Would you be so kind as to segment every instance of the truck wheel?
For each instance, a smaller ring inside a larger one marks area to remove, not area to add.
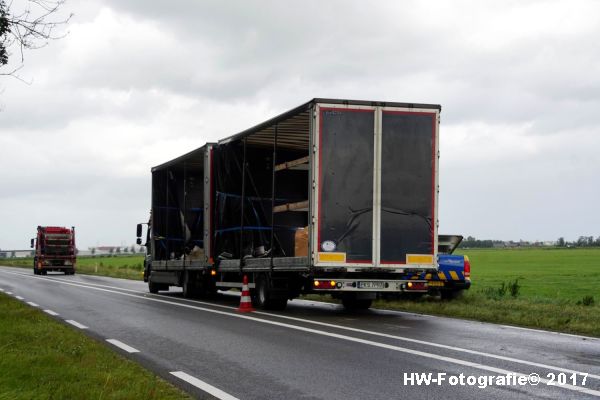
[[[197,293],[195,280],[193,279],[194,277],[191,272],[185,271],[184,274],[182,288],[183,286],[183,296],[186,298],[190,298],[195,297]]]
[[[150,278],[148,281],[148,285],[149,291],[150,293],[157,294],[160,289],[161,289],[161,285],[153,282],[152,281]]]
[[[345,309],[349,311],[360,310],[365,310],[370,308],[372,304],[372,300],[370,299],[358,299],[351,297],[347,297],[342,299],[342,303]]]
[[[456,289],[454,290],[441,290],[441,299],[446,300],[451,300],[456,299],[462,296],[464,292],[464,289]]]
[[[40,273],[42,275],[47,275],[47,270],[41,270]]]
[[[287,305],[287,298],[273,298],[272,295],[271,285],[269,279],[264,275],[260,275],[257,280],[255,284],[255,289],[252,297],[254,301],[256,307],[269,310],[284,310]]]
[[[34,265],[33,270],[34,275],[38,275],[38,271],[35,267]]]

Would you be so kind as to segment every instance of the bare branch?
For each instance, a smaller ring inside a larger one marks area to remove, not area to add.
[[[12,10],[13,4],[12,0],[7,5],[4,0],[0,0],[0,67],[7,64],[10,53],[8,49],[17,46],[22,65],[25,60],[25,50],[32,50],[45,47],[53,40],[64,38],[68,33],[55,34],[57,29],[69,23],[73,14],[65,18],[54,18],[61,7],[65,4],[66,0],[28,0],[24,8],[16,12]],[[11,71],[0,74],[0,76],[13,76],[26,83],[23,79],[17,76],[16,72],[21,69],[23,65]]]

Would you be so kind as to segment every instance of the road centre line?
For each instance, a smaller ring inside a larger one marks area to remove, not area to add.
[[[117,347],[121,348],[123,350],[129,353],[136,353],[140,351],[118,340],[114,339],[106,339],[106,341],[112,344]]]
[[[208,393],[217,398],[221,400],[239,400],[239,399],[207,383],[184,372],[180,371],[174,371],[169,373]]]
[[[44,309],[46,310],[42,310],[46,313],[52,316],[58,316],[59,314],[49,309]]]
[[[135,295],[112,290],[79,284],[71,282],[61,281],[41,277],[16,274],[32,279],[44,279],[52,282],[91,289],[145,300],[187,308],[230,317],[252,321],[269,325],[277,326],[295,330],[338,339],[404,353],[419,356],[449,363],[487,371],[505,375],[512,374],[527,377],[528,375],[482,364],[412,349],[334,333],[275,321],[267,320],[246,315],[211,309],[165,300],[159,298]],[[600,391],[566,384],[557,387],[564,389],[600,397]],[[541,377],[540,382],[548,385],[550,381]],[[15,274],[9,272],[3,271],[10,274]]]
[[[289,316],[275,314],[259,311],[253,313],[262,315],[300,322],[368,335],[376,336],[444,349],[464,353],[492,358],[500,360],[568,373],[584,374],[583,372],[565,368],[499,355],[437,343],[424,341],[416,339],[366,330],[327,323]],[[164,295],[157,296],[176,300],[232,310],[238,308],[183,298],[177,299]],[[107,288],[121,290],[143,294],[143,298],[151,299],[146,292],[105,285],[95,284],[89,284]],[[74,282],[66,280],[39,277],[18,273],[12,273],[31,278],[44,279],[61,282],[67,284],[74,284]],[[588,374],[588,378],[596,379],[600,379],[600,375],[592,374]],[[174,304],[180,304],[182,303],[168,302]],[[77,284],[80,285],[88,285],[86,284]],[[6,271],[1,272],[11,273]],[[127,295],[125,293],[120,294]]]
[[[19,300],[24,300],[24,298],[20,296],[16,295],[15,294],[15,298]]]
[[[31,306],[35,307],[39,307],[39,305],[33,302],[27,302],[27,304],[29,304]]]
[[[68,323],[78,328],[83,329],[88,329],[88,327],[76,321],[72,320],[64,320]]]

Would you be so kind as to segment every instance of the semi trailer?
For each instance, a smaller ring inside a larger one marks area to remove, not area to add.
[[[50,226],[38,226],[36,238],[32,238],[30,244],[31,248],[34,248],[33,272],[37,275],[46,275],[48,271],[61,271],[68,275],[75,274],[76,265],[75,228],[58,227]]]
[[[315,98],[291,110],[216,143],[208,143],[186,154],[152,168],[151,210],[148,222],[137,226],[138,244],[142,244],[143,225],[148,225],[145,237],[146,254],[144,276],[152,293],[178,286],[183,287],[184,296],[210,295],[216,291],[242,287],[243,275],[248,276],[253,300],[259,308],[284,309],[288,300],[306,293],[324,293],[340,299],[346,308],[368,308],[379,293],[428,292],[427,278],[418,275],[438,268],[438,211],[439,105]]]

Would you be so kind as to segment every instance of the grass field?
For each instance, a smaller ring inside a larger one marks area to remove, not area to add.
[[[142,280],[144,255],[122,255],[113,257],[77,257],[76,271],[83,274],[109,276],[112,277],[129,279]],[[6,265],[33,268],[33,258],[12,258],[10,259],[4,259],[0,260],[0,265]]]
[[[487,287],[497,287],[503,282],[518,279],[521,288],[519,297],[534,299],[567,300],[576,301],[587,295],[596,297],[596,302],[600,302],[600,248],[567,248],[563,249],[471,249],[461,250],[462,254],[468,254],[472,264],[472,278],[474,291]]]
[[[110,350],[106,346],[83,334],[54,320],[39,310],[31,307],[0,293],[0,395],[0,399],[141,399],[190,399],[191,397],[142,367]]]
[[[442,301],[436,298],[426,297],[417,301],[402,300],[390,302],[377,301],[374,305],[376,307],[456,317],[496,323],[516,325],[600,337],[600,248],[582,249],[465,249],[460,251],[469,256],[472,266],[472,287],[460,298],[450,301]],[[515,298],[508,292],[501,295],[499,290],[503,283],[507,285],[518,281],[519,289]]]
[[[472,287],[463,297],[450,301],[427,297],[419,300],[377,301],[375,307],[449,316],[498,323],[517,325],[600,337],[600,248],[546,249],[523,248],[519,249],[460,249],[461,253],[468,254],[472,264]],[[78,258],[78,273],[95,274],[134,279],[141,279],[143,256],[121,256],[108,258]],[[499,290],[502,284],[507,285],[517,281],[519,288],[517,296],[513,297],[509,292],[502,294]],[[15,261],[28,267],[32,265],[32,259],[18,260],[7,260]],[[1,259],[0,264],[7,265],[11,264]],[[310,296],[329,301],[330,298]]]

